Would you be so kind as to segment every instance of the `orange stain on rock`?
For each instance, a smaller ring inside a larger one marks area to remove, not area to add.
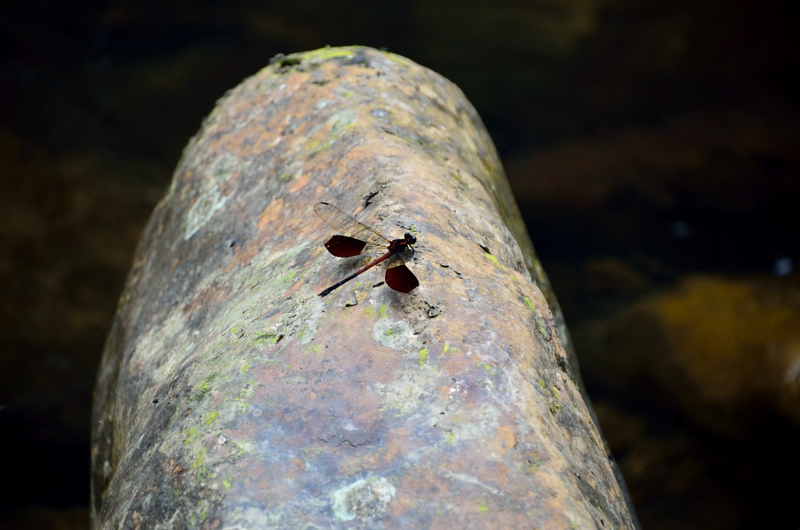
[[[497,429],[496,438],[496,442],[502,451],[506,451],[514,447],[516,440],[514,427],[510,425],[502,425]]]
[[[261,231],[273,230],[275,226],[280,226],[278,219],[281,215],[284,209],[284,200],[281,198],[276,198],[262,211],[258,218],[257,229]]]
[[[309,184],[312,175],[312,171],[303,171],[300,177],[294,179],[291,183],[287,188],[287,191],[292,194],[302,191],[306,190]]]

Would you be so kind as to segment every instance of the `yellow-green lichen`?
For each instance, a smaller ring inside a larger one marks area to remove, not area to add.
[[[483,368],[488,372],[488,374],[493,376],[497,374],[499,369],[495,366],[488,364],[485,363],[480,366]]]
[[[383,345],[395,349],[405,348],[409,343],[411,339],[411,330],[407,322],[403,321],[393,321],[388,318],[377,320],[373,328],[372,335],[374,340],[378,341]]]
[[[303,354],[306,355],[312,353],[318,355],[322,355],[323,351],[322,347],[318,344],[310,344],[303,352]]]
[[[197,429],[193,427],[187,431],[187,436],[184,440],[184,445],[189,445],[199,437],[199,433]]]
[[[211,383],[215,380],[217,376],[216,374],[212,374],[195,386],[190,397],[193,401],[198,402],[202,401],[211,393],[212,389]]]
[[[545,317],[536,309],[534,309],[535,314],[533,319],[537,332],[541,335],[548,341],[551,336],[550,331]]]
[[[285,336],[279,332],[271,331],[256,334],[253,340],[254,345],[275,344],[281,339]]]
[[[296,334],[297,342],[300,344],[304,344],[310,341],[314,336],[316,332],[316,328],[306,327],[304,326],[298,330]],[[275,341],[280,340],[281,336]]]
[[[233,400],[236,406],[242,413],[246,413],[249,407],[247,400],[254,395],[255,380],[248,380],[244,385],[237,396]]]
[[[249,403],[237,397],[238,398],[234,398],[234,402],[236,407],[239,411],[240,412],[244,414],[248,412],[247,411],[249,407]]]
[[[420,367],[424,365],[429,353],[429,351],[427,347],[420,350],[419,355],[419,361]]]
[[[314,457],[323,451],[321,447],[309,447],[304,450],[306,454],[306,456],[310,458]]]
[[[389,52],[383,52],[384,57],[385,56],[393,62],[402,67],[406,68],[412,65],[411,61],[407,58],[403,56]]]
[[[535,306],[531,300],[527,296],[523,296],[524,301],[527,306],[531,309],[534,309],[535,311]]]
[[[254,392],[255,384],[255,380],[251,379],[252,380],[247,381],[240,392],[238,396],[245,398],[249,398],[253,396]]]
[[[354,50],[350,48],[332,47],[333,48],[327,47],[301,53],[293,54],[287,57],[288,58],[296,57],[307,60],[327,60],[340,57],[350,57],[354,54]]]
[[[337,136],[345,131],[354,127],[359,115],[355,110],[347,109],[333,115],[327,122],[330,126],[329,137],[325,142],[326,143],[330,142]],[[320,150],[324,149],[321,145],[319,149]]]
[[[551,398],[549,400],[549,409],[552,414],[556,415],[560,412],[561,406],[561,401],[560,396],[556,389],[552,388],[551,390],[552,394]]]
[[[209,413],[204,422],[206,425],[210,425],[216,420],[219,415],[219,411],[211,411],[213,412]]]
[[[466,183],[461,177],[461,176],[456,173],[451,173],[451,177],[463,187],[467,187]]]
[[[211,474],[206,464],[205,459],[207,454],[207,450],[204,446],[200,446],[194,459],[190,467],[196,472],[198,477],[208,478]]]

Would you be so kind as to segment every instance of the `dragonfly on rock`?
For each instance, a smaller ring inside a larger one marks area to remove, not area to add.
[[[404,233],[404,238],[391,240],[329,203],[320,202],[314,205],[314,210],[318,217],[340,234],[332,236],[325,244],[326,249],[336,257],[351,257],[361,255],[365,250],[371,250],[376,247],[383,247],[385,253],[349,276],[321,292],[319,296],[324,297],[339,287],[383,261],[389,260],[385,275],[386,284],[391,288],[402,293],[407,293],[419,286],[419,281],[403,262],[401,255],[408,250],[413,251],[412,245],[416,243],[416,237],[409,233]]]

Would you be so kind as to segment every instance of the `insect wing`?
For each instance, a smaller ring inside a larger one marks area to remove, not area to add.
[[[339,257],[349,257],[356,256],[362,253],[364,249],[367,245],[365,241],[342,235],[333,235],[325,244],[326,249],[333,255]]]
[[[333,205],[324,202],[320,202],[314,205],[314,210],[317,216],[330,227],[341,235],[347,236],[352,239],[359,239],[371,244],[385,247],[390,243],[389,239],[354,218]]]
[[[407,293],[418,287],[419,281],[398,256],[393,256],[390,261],[386,270],[385,277],[386,284],[391,288],[402,293]]]

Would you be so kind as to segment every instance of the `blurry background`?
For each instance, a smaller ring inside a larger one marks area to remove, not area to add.
[[[799,528],[797,476],[800,472],[800,221],[800,147],[798,37],[789,2],[745,0],[467,0],[235,2],[30,0],[7,3],[0,14],[0,453],[3,458],[0,528],[85,528],[88,522],[90,404],[96,366],[140,231],[170,178],[183,148],[220,95],[267,64],[271,56],[333,45],[361,44],[389,49],[441,73],[459,85],[479,111],[497,145],[539,255],[560,298],[605,435],[620,464],[644,529]]]

